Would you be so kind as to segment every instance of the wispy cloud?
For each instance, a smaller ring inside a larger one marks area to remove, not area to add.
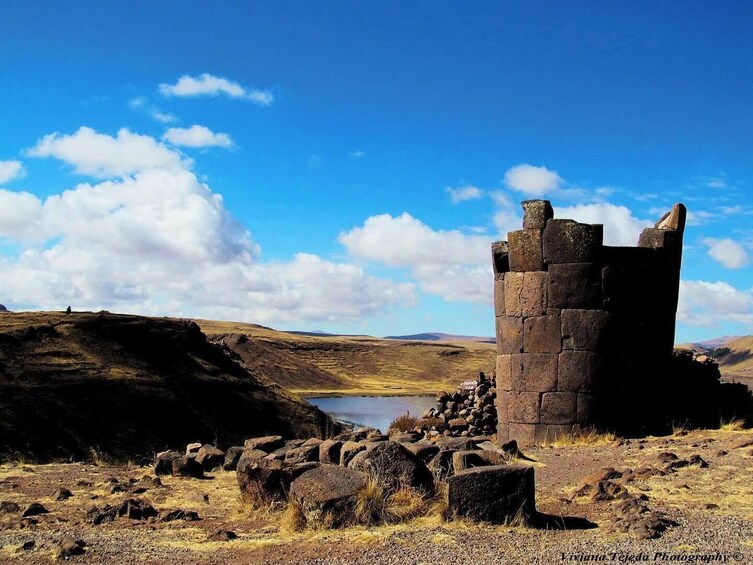
[[[175,145],[197,148],[206,147],[231,147],[233,142],[229,135],[224,133],[215,133],[205,126],[193,125],[189,128],[169,128],[161,138]]]
[[[177,121],[177,117],[173,114],[161,111],[158,107],[153,104],[145,97],[137,97],[132,99],[128,103],[129,107],[135,111],[144,112],[157,121],[161,123],[172,123]]]
[[[356,159],[360,159],[366,157],[366,153],[363,151],[358,150],[356,151],[350,152],[348,155],[352,158]]]
[[[701,242],[708,247],[708,255],[717,262],[723,266],[730,269],[737,269],[743,267],[749,263],[749,257],[747,252],[743,246],[729,238],[715,239],[717,238],[705,238]]]
[[[4,161],[0,160],[0,184],[7,183],[25,176],[25,170],[22,163],[17,160],[6,160]]]
[[[451,202],[455,204],[466,201],[481,199],[484,193],[480,188],[468,185],[461,187],[455,188],[447,187],[445,191],[449,194]]]
[[[244,87],[238,83],[222,77],[217,77],[206,72],[196,77],[185,75],[181,76],[175,84],[163,83],[159,85],[159,92],[165,96],[187,97],[206,96],[226,96],[231,98],[248,100],[260,106],[269,106],[274,100],[274,96],[270,91],[266,90],[253,89]]]

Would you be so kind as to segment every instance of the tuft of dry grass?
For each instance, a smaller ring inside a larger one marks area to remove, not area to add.
[[[721,421],[719,429],[723,431],[733,432],[742,431],[746,429],[746,423],[744,419],[734,418],[726,422],[723,420]]]
[[[394,419],[389,425],[388,429],[393,430],[398,430],[401,432],[408,432],[413,431],[414,428],[421,426],[421,420],[415,416],[411,416],[409,411],[404,414]]]
[[[374,478],[370,478],[365,486],[358,494],[354,511],[354,519],[355,523],[367,525],[373,525],[384,522],[387,514],[387,494],[384,489]]]
[[[286,506],[280,518],[280,532],[285,534],[300,533],[306,529],[308,522],[302,507],[299,502],[291,499]]]
[[[554,447],[580,446],[603,445],[613,443],[616,439],[616,434],[609,432],[599,431],[593,428],[587,428],[574,431],[573,433],[565,435],[561,435],[554,439],[550,444]]]

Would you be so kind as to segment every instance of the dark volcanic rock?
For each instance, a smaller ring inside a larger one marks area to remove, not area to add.
[[[333,440],[324,440],[319,447],[319,460],[321,463],[338,465],[340,461],[340,457],[342,445],[343,445],[341,441]]]
[[[201,478],[203,475],[203,470],[200,464],[192,457],[180,457],[172,461],[172,475],[175,476]]]
[[[227,450],[223,464],[223,469],[226,471],[232,471],[236,470],[237,465],[240,458],[244,450],[244,446],[233,446]]]
[[[21,507],[17,503],[8,501],[0,501],[0,515],[6,514],[17,513],[21,513]]]
[[[154,470],[155,475],[172,475],[172,462],[182,456],[178,451],[166,451],[157,454],[155,461]]]
[[[334,465],[326,464],[304,473],[292,482],[290,493],[290,497],[298,502],[309,520],[313,518],[320,518],[324,512],[328,513],[333,523],[337,524],[348,518],[356,504],[358,493],[367,485],[368,477],[365,473]]]
[[[26,517],[49,513],[49,512],[41,503],[33,502],[26,508],[22,514],[22,517]]]
[[[479,467],[463,471],[448,479],[448,508],[458,516],[494,523],[511,523],[516,522],[529,523],[535,515],[534,471],[532,467],[517,465]]]
[[[357,464],[352,465],[355,469],[371,474],[385,488],[389,490],[397,490],[403,487],[410,487],[428,493],[433,491],[433,477],[428,468],[412,453],[400,444],[388,441],[377,445],[372,449],[364,452]]]
[[[197,451],[196,462],[202,467],[204,471],[209,471],[224,464],[225,457],[225,452],[209,444],[205,444]]]
[[[207,540],[214,542],[221,542],[234,540],[238,537],[236,533],[230,530],[220,529],[208,535]]]
[[[72,492],[65,488],[59,488],[51,496],[54,500],[59,501],[64,501],[73,496]]]
[[[56,559],[61,560],[67,560],[74,556],[83,555],[87,546],[86,542],[82,540],[75,540],[71,538],[65,538],[57,545]]]
[[[244,449],[258,449],[269,453],[285,445],[284,439],[280,436],[274,435],[276,436],[266,436],[257,438],[253,438],[245,440],[244,445]]]

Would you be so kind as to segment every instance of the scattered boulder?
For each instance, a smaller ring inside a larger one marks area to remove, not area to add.
[[[37,502],[33,502],[24,510],[21,517],[26,517],[35,516],[48,513],[50,512],[41,504]]]
[[[308,521],[317,521],[327,514],[333,525],[339,525],[350,517],[356,504],[358,494],[367,484],[368,476],[364,473],[344,467],[326,464],[303,474],[293,481],[290,490],[290,498],[299,503]]]
[[[454,475],[454,468],[452,458],[455,451],[446,449],[438,451],[436,454],[426,466],[437,480],[444,480]]]
[[[72,492],[65,488],[58,488],[51,496],[54,500],[59,501],[64,501],[73,496]]]
[[[74,556],[83,555],[87,546],[86,542],[82,540],[75,540],[72,538],[65,538],[57,545],[56,559],[61,560],[67,560]]]
[[[269,453],[284,446],[285,442],[282,436],[265,436],[263,437],[247,439],[244,443],[244,449],[249,450],[258,449]]]
[[[319,446],[319,460],[321,463],[338,465],[340,462],[341,451],[343,443],[341,441],[329,439],[322,442]]]
[[[377,445],[372,449],[365,451],[363,456],[351,466],[357,470],[371,474],[385,489],[394,491],[404,487],[414,488],[426,493],[433,492],[434,483],[432,474],[429,470],[418,458],[399,443],[388,441]]]
[[[238,538],[236,533],[230,530],[220,529],[208,535],[207,540],[213,542],[220,542],[231,541]]]
[[[9,501],[0,501],[0,515],[6,514],[17,513],[21,513],[21,507],[17,503]]]
[[[366,447],[362,444],[358,442],[354,441],[346,441],[342,445],[341,449],[340,462],[340,466],[347,466],[354,457],[360,452],[366,450]]]
[[[668,527],[678,526],[678,523],[670,519],[663,513],[651,510],[641,501],[635,498],[629,498],[618,505],[616,509],[617,514],[607,525],[607,531],[627,533],[638,539],[654,539],[660,537]]]
[[[201,519],[196,511],[187,511],[180,509],[174,510],[163,510],[158,515],[158,519],[163,522],[176,521],[176,520],[189,521],[197,521]]]
[[[244,451],[244,446],[233,446],[227,450],[223,464],[223,470],[228,471],[235,471],[239,460]]]
[[[178,451],[165,451],[157,454],[155,461],[154,470],[155,475],[172,475],[172,462],[182,456]]]
[[[187,456],[193,454],[197,454],[201,448],[203,444],[202,445],[199,441],[194,443],[189,444],[186,446],[185,455]]]
[[[601,480],[594,483],[584,485],[576,492],[575,497],[585,496],[589,496],[591,500],[595,502],[629,498],[629,493],[623,486],[610,480]]]
[[[144,520],[158,515],[154,507],[142,500],[138,499],[128,499],[119,505],[115,506],[107,505],[101,509],[95,507],[87,512],[87,519],[94,525],[98,525],[107,522],[112,522],[118,517],[126,517],[133,520]]]
[[[201,465],[197,462],[196,458],[184,456],[185,457],[178,457],[172,461],[172,475],[174,476],[199,478],[203,477],[203,470]]]
[[[518,523],[529,524],[535,515],[534,467],[518,465],[500,465],[471,468],[457,473],[448,479],[448,508],[457,516],[498,524]]]
[[[223,465],[226,456],[225,452],[209,444],[205,444],[197,451],[196,462],[201,466],[204,471],[210,471],[215,468]]]
[[[319,445],[302,445],[286,451],[285,457],[285,461],[290,464],[312,462],[319,461]]]
[[[435,455],[439,452],[440,448],[429,440],[421,440],[414,443],[402,443],[402,445],[427,465]]]

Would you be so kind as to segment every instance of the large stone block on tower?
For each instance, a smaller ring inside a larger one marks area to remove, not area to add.
[[[540,316],[547,313],[547,272],[539,271],[537,272],[511,272],[505,275],[504,289],[505,311],[506,315],[527,317],[532,316]]]
[[[580,351],[566,350],[559,355],[558,364],[558,371],[557,390],[567,392],[587,392],[592,390],[595,384],[595,381],[599,379],[603,370],[603,363],[600,355],[587,351]]]
[[[597,261],[603,241],[603,226],[599,224],[594,225],[578,223],[572,220],[553,220],[548,221],[543,232],[543,259],[545,264],[574,263],[584,263]]]
[[[602,304],[602,289],[601,270],[597,264],[591,263],[574,263],[570,264],[558,264],[550,265],[547,275],[547,298],[549,307],[562,309],[567,308],[600,308]]]
[[[497,353],[502,354],[521,353],[523,349],[523,319],[506,316],[496,317],[496,337]]]
[[[508,417],[510,422],[534,424],[539,422],[540,396],[537,392],[509,392]]]
[[[599,310],[573,309],[565,309],[561,311],[562,339],[564,350],[604,351],[610,340],[610,323],[611,317],[610,313]]]
[[[542,246],[542,230],[519,230],[508,233],[509,259],[510,270],[519,272],[530,271],[540,271],[544,270],[544,264]]]
[[[524,352],[529,353],[559,353],[562,349],[562,339],[560,315],[556,315],[537,316],[525,318],[524,323],[524,335],[523,340]]]
[[[513,390],[513,386],[511,364],[511,358],[514,356],[510,354],[501,354],[496,356],[496,385],[497,391],[508,391]]]
[[[558,367],[558,355],[546,353],[525,353],[521,355],[512,356],[513,390],[521,390],[532,392],[545,392],[557,390]],[[517,387],[514,377],[516,372],[518,359],[520,359],[520,366],[522,374],[522,378],[517,381],[522,383],[522,388]]]
[[[572,424],[576,422],[577,414],[577,394],[568,392],[549,392],[543,394],[541,399],[540,420],[541,424]]]
[[[524,229],[535,229],[542,230],[546,227],[547,221],[553,218],[553,209],[550,202],[546,200],[529,200],[521,202],[524,211],[523,220],[523,225]]]

